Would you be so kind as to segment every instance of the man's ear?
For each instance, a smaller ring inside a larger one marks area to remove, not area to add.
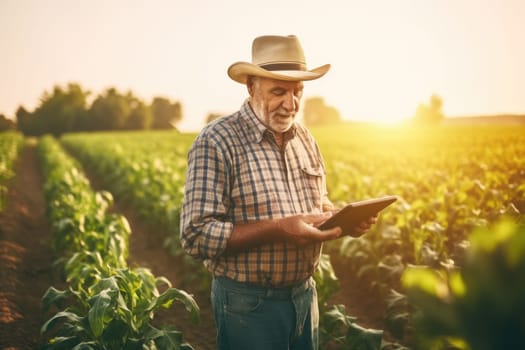
[[[252,76],[248,76],[246,81],[246,85],[248,92],[250,96],[253,96],[253,90],[254,80]]]

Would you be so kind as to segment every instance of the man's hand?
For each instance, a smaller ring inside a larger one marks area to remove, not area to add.
[[[263,220],[242,224],[236,224],[230,237],[224,254],[235,254],[250,248],[270,243],[281,242],[287,242],[298,245],[304,245],[336,239],[342,235],[342,230],[338,227],[328,230],[320,230],[316,227],[333,215],[329,212],[318,214],[303,214],[282,218]]]
[[[278,220],[279,234],[285,241],[299,245],[303,245],[331,240],[338,238],[342,235],[342,230],[338,227],[327,230],[321,230],[316,227],[328,219],[332,214],[329,212],[319,214],[306,214],[296,215],[284,218]]]
[[[371,226],[377,223],[377,215],[368,218],[367,220],[363,221],[358,225],[350,232],[344,232],[343,235],[347,235],[351,236],[358,237],[364,234],[365,232],[369,230]]]
[[[326,230],[321,230],[316,228],[332,216],[332,212],[328,211],[320,214],[301,214],[283,218],[264,220],[243,224],[236,224],[228,243],[225,254],[234,254],[253,247],[275,242],[287,242],[301,246],[336,239],[345,235],[360,235],[369,229],[377,220],[376,216],[370,218],[356,227],[353,232],[347,232],[343,233],[341,228],[337,227]]]

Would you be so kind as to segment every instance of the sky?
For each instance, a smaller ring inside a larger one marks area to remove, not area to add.
[[[237,110],[247,96],[246,87],[231,80],[226,73],[228,66],[237,61],[251,61],[251,42],[258,35],[297,35],[302,43],[309,70],[330,62],[331,70],[321,79],[305,82],[304,99],[321,95],[327,104],[338,109],[344,119],[387,122],[391,123],[411,117],[420,103],[427,103],[433,93],[443,99],[443,111],[446,116],[525,114],[525,0],[322,0],[270,0],[260,1],[238,0],[0,0],[0,113],[12,118],[20,105],[31,111],[37,106],[43,93],[72,82],[78,83],[94,97],[113,86],[123,93],[130,90],[147,103],[158,95],[182,103],[184,118],[179,129],[191,131],[200,129],[209,113],[229,114]]]

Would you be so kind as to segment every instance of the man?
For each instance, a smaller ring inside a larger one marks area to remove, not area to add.
[[[335,239],[344,234],[339,227],[328,230],[318,230],[318,226],[329,218],[334,208],[327,195],[323,160],[317,144],[306,128],[295,122],[303,91],[303,81],[320,78],[329,70],[330,64],[307,71],[303,50],[297,36],[264,36],[254,39],[252,46],[252,63],[238,62],[229,67],[228,74],[234,81],[247,85],[249,96],[238,112],[207,125],[196,139],[188,155],[188,168],[185,195],[181,218],[181,241],[184,248],[190,255],[202,260],[213,275],[212,297],[219,349],[318,349],[318,319],[317,296],[312,275],[318,266],[322,242]],[[355,230],[365,232],[376,219],[372,217]]]

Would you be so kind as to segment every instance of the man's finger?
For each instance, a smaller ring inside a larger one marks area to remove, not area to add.
[[[341,236],[342,234],[343,233],[341,228],[337,226],[338,227],[335,227],[330,229],[319,231],[323,234],[322,235],[321,237],[323,241],[328,240],[332,240],[337,238]]]
[[[303,220],[308,223],[310,224],[317,225],[325,221],[331,217],[333,213],[329,212],[322,212],[324,213],[314,214],[307,214],[303,215]]]

